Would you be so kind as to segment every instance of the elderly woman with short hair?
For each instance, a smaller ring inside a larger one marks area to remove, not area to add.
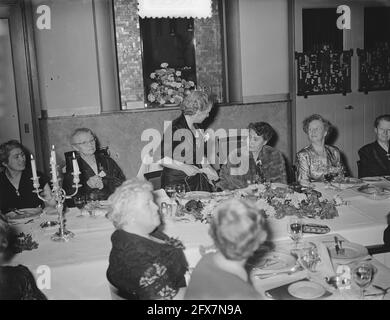
[[[262,212],[252,204],[243,200],[234,199],[221,204],[216,210],[212,218],[209,232],[214,241],[215,245],[218,250],[216,253],[211,253],[204,255],[192,273],[190,281],[185,295],[185,299],[204,300],[226,300],[249,299],[262,299],[262,297],[253,287],[249,282],[248,275],[245,266],[247,261],[267,238],[266,222]]]
[[[109,156],[105,154],[97,152],[97,138],[93,131],[88,128],[78,128],[71,134],[71,144],[76,152],[78,165],[81,173],[80,178],[80,184],[83,186],[78,190],[78,195],[84,195],[88,197],[94,198],[94,200],[106,200],[122,182],[126,180],[126,179],[121,169],[115,161]],[[67,171],[64,176],[63,188],[69,193],[73,193],[73,168],[67,168]],[[73,202],[71,199],[67,201],[68,205],[73,206]]]
[[[182,114],[172,122],[172,153],[168,150],[164,150],[164,141],[162,144],[162,167],[163,165],[162,184],[163,187],[173,184],[185,184],[187,191],[213,191],[213,181],[218,180],[218,175],[214,169],[210,164],[200,163],[197,158],[198,153],[203,154],[205,147],[205,137],[199,126],[209,115],[212,108],[212,102],[206,92],[200,91],[193,91],[184,98],[181,104]],[[180,140],[175,139],[175,133]]]
[[[257,122],[255,123],[250,123],[248,127],[249,131],[249,150],[242,147],[240,151],[241,157],[240,163],[233,158],[238,155],[238,149],[231,152],[228,158],[228,164],[221,166],[220,177],[220,181],[217,182],[217,186],[223,190],[228,189],[234,189],[246,187],[248,185],[248,181],[257,183],[262,182],[270,182],[287,183],[286,165],[282,152],[266,144],[275,136],[275,131],[270,124],[263,122]],[[248,170],[239,174],[232,174],[232,170],[238,162],[241,167],[243,161],[248,161]],[[246,155],[248,158],[244,159]]]
[[[310,144],[298,152],[296,161],[297,167],[297,178],[298,182],[303,183],[314,181],[324,181],[326,173],[336,176],[340,174],[344,174],[344,168],[341,160],[340,151],[336,147],[325,144],[325,141],[329,134],[332,128],[331,123],[320,115],[315,114],[306,118],[303,122],[303,130],[308,136]]]
[[[169,299],[182,297],[186,286],[184,275],[187,270],[187,262],[184,255],[182,244],[177,240],[172,239],[157,229],[161,223],[158,207],[153,200],[152,185],[146,181],[134,179],[124,182],[108,199],[112,206],[112,210],[108,215],[117,230],[111,235],[112,247],[109,259],[109,266],[107,272],[107,277],[110,283],[119,290],[120,295],[126,298],[146,300],[153,299]]]
[[[11,140],[0,145],[0,165],[6,169],[0,173],[0,211],[5,214],[13,209],[32,208],[44,205],[43,201],[38,198],[36,193],[33,192],[34,190],[32,178],[32,172],[26,160],[26,151],[23,145],[15,140]],[[45,197],[48,201],[51,197],[51,193],[47,178],[43,173],[38,172],[40,187],[43,191]]]

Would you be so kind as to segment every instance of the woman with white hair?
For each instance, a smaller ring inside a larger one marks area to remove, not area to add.
[[[121,169],[115,161],[110,156],[97,152],[97,138],[93,131],[88,128],[78,128],[71,134],[71,144],[75,151],[78,164],[81,173],[80,178],[80,184],[83,186],[78,190],[78,195],[84,195],[88,198],[96,198],[93,200],[106,200],[122,182],[126,180],[126,179]],[[68,170],[64,175],[63,187],[68,194],[73,193],[74,192],[73,183],[73,170]],[[71,198],[67,203],[69,206],[73,206],[73,201]]]
[[[183,251],[183,247],[180,241],[172,239],[157,229],[161,223],[158,207],[154,201],[152,192],[153,188],[149,182],[133,179],[124,182],[108,199],[112,206],[112,210],[108,215],[117,230],[111,235],[112,247],[109,259],[109,266],[107,272],[107,277],[110,283],[119,290],[119,295],[128,299],[139,299],[143,300],[156,299],[170,299],[179,297],[183,295],[186,284],[184,276],[187,270],[187,263]]]
[[[248,278],[248,274],[245,268],[246,262],[266,239],[267,235],[265,224],[265,219],[261,211],[248,202],[241,200],[234,199],[223,203],[217,208],[213,216],[209,232],[218,250],[216,253],[210,253],[203,256],[193,272],[185,296],[185,300],[239,300],[244,299],[248,300],[259,299],[263,298],[253,287],[249,282]]]

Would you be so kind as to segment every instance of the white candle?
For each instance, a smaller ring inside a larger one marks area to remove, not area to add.
[[[72,162],[73,168],[73,172],[75,175],[79,175],[80,173],[78,164],[77,160],[75,156],[75,154],[73,151],[73,157]]]
[[[36,166],[36,162],[32,154],[31,156],[31,166],[33,178],[33,180],[37,180],[38,179]]]
[[[51,166],[52,180],[53,184],[57,184],[58,183],[57,170],[56,165],[53,161],[51,164]]]
[[[53,144],[52,147],[51,152],[50,163],[52,163],[56,164],[56,158],[55,147]]]

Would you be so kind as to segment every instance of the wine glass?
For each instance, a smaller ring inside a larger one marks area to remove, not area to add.
[[[72,199],[74,199],[74,203],[77,208],[81,210],[84,207],[85,203],[85,196],[83,195],[77,195]]]
[[[165,188],[166,193],[170,199],[173,199],[174,198],[176,194],[176,190],[175,185],[167,185]]]
[[[354,268],[352,272],[352,276],[354,281],[360,288],[360,298],[364,300],[364,293],[366,288],[371,284],[373,277],[374,273],[374,269],[373,265],[367,262],[361,262]]]
[[[287,226],[287,230],[290,237],[294,242],[295,244],[295,249],[297,249],[299,241],[302,239],[303,225],[302,219],[298,217],[290,217]]]
[[[175,187],[176,192],[177,196],[181,198],[184,197],[186,191],[185,190],[185,185],[183,184],[177,184]]]

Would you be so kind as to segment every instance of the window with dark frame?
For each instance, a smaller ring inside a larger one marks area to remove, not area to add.
[[[155,70],[161,68],[161,63],[167,63],[169,67],[182,71],[182,78],[189,81],[197,82],[196,69],[194,39],[194,19],[178,18],[139,18],[142,46],[142,56],[145,101],[147,98],[152,80],[150,76]]]

